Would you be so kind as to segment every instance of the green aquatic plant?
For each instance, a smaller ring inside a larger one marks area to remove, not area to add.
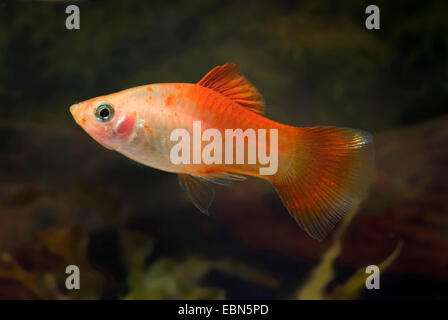
[[[154,253],[154,239],[140,232],[118,228],[120,260],[125,269],[127,290],[122,299],[223,299],[227,296],[224,288],[203,284],[207,277],[212,271],[218,271],[245,281],[269,287],[276,287],[278,282],[269,275],[247,264],[230,259],[211,260],[201,257],[196,254],[186,256],[182,258],[163,257],[155,259],[148,263]],[[105,280],[111,277],[105,271],[95,268],[89,258],[87,249],[90,242],[89,234],[83,228],[60,229],[52,228],[39,233],[31,251],[35,252],[31,268],[7,252],[0,255],[0,280],[5,280],[15,284],[7,296],[0,296],[4,298],[57,299],[97,299],[102,298],[107,287]],[[64,271],[67,265],[75,265],[79,267],[81,274],[81,284],[79,290],[67,290],[64,286],[67,275]]]
[[[104,281],[103,273],[93,267],[88,258],[87,250],[89,242],[89,235],[84,229],[76,227],[69,229],[60,229],[52,228],[41,232],[37,235],[35,244],[28,252],[27,262],[31,267],[5,251],[0,257],[0,278],[10,280],[18,284],[6,298],[14,298],[18,297],[44,299],[97,299],[101,297]],[[67,290],[64,286],[67,275],[65,271],[67,266],[75,264],[82,272],[82,284],[79,290]]]
[[[246,264],[233,260],[224,259],[214,260],[203,258],[197,255],[191,255],[181,259],[176,259],[168,257],[162,257],[147,265],[145,261],[153,255],[154,244],[153,240],[143,234],[132,231],[121,231],[120,236],[121,250],[124,263],[128,271],[127,282],[129,291],[125,299],[223,299],[227,296],[224,289],[203,284],[204,280],[211,271],[219,271],[236,277],[249,282],[261,284],[272,287],[277,285],[276,281],[270,276]]]
[[[332,290],[328,292],[326,289],[330,283],[335,277],[334,263],[342,251],[344,236],[356,213],[356,209],[348,214],[335,231],[332,244],[328,250],[324,253],[319,264],[313,269],[310,275],[303,285],[298,289],[294,296],[296,299],[305,300],[340,299],[355,299],[359,298],[365,288],[366,278],[368,277],[363,266],[343,284],[337,286]],[[400,241],[391,255],[378,265],[380,271],[386,270],[397,257],[400,253],[404,242]]]

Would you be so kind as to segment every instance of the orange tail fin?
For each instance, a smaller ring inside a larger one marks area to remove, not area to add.
[[[272,177],[272,182],[285,206],[298,223],[311,237],[322,240],[341,218],[352,210],[356,210],[366,194],[369,187],[374,164],[373,137],[368,133],[360,130],[332,127],[313,127],[309,128],[293,128],[295,143],[290,158],[289,166]]]

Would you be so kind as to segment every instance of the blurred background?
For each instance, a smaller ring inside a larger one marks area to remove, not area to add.
[[[446,1],[281,1],[80,1],[80,30],[66,30],[66,6],[74,2],[0,1],[0,298],[5,299],[297,299],[447,299],[448,275],[448,117],[446,109],[448,98],[448,29]],[[294,126],[336,125],[363,129],[374,133],[377,167],[371,192],[357,214],[344,221],[325,242],[314,241],[299,229],[267,182],[251,178],[231,187],[218,187],[210,218],[198,212],[180,189],[175,175],[144,167],[94,142],[73,120],[67,108],[73,103],[135,86],[161,82],[197,82],[214,66],[230,61],[238,64],[241,71],[263,94],[267,104],[267,118]],[[381,266],[381,290],[365,290],[365,267],[372,264]],[[75,264],[81,269],[81,290],[65,290],[65,266]],[[381,30],[367,30],[365,8],[372,3],[380,8]]]

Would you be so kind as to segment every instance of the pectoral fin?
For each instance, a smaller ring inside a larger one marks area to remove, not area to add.
[[[178,174],[179,183],[182,189],[186,192],[188,196],[196,207],[204,214],[208,215],[208,210],[214,198],[214,191],[213,187],[209,181],[200,177],[186,174]]]

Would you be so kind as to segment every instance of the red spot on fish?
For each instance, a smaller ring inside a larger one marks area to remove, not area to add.
[[[153,90],[151,86],[149,86],[145,89],[149,92],[152,92]]]
[[[81,119],[82,124],[86,124],[86,118],[85,117]]]
[[[165,105],[168,107],[172,106],[173,104],[174,96],[173,94],[169,94],[165,101]]]
[[[149,126],[145,125],[144,124],[144,128],[148,133],[152,134],[152,131]]]
[[[132,116],[123,116],[117,121],[115,131],[117,135],[117,138],[124,138],[128,136],[132,133],[134,128],[135,118]]]

